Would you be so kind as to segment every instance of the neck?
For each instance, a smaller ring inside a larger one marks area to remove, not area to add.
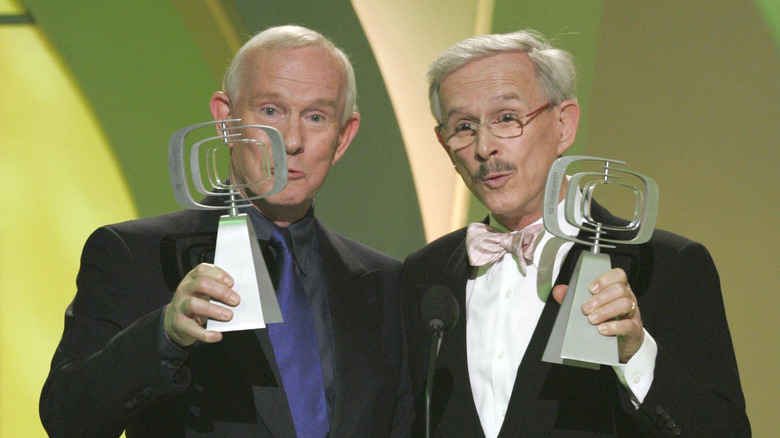
[[[263,201],[263,199],[260,199],[253,202],[253,206],[262,214],[276,225],[280,227],[286,227],[295,222],[303,218],[307,213],[311,207],[311,203],[307,203],[303,205],[273,205]]]
[[[491,212],[494,218],[502,225],[511,231],[518,231],[534,223],[542,217],[543,207],[543,203],[530,212],[518,215],[503,215],[495,212]],[[565,199],[565,198],[568,187],[568,178],[564,178],[561,187],[558,199],[558,204]]]
[[[539,213],[523,215],[525,216],[515,217],[505,216],[493,213],[493,217],[502,225],[510,231],[518,231],[532,224],[538,220],[541,216],[541,212],[537,212]]]

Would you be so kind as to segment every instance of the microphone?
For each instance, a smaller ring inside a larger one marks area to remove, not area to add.
[[[459,315],[459,305],[449,288],[441,285],[434,285],[426,291],[421,301],[421,312],[423,319],[432,330],[432,338],[428,366],[428,372],[426,386],[426,405],[425,434],[426,438],[431,438],[431,400],[433,385],[435,365],[444,332],[449,330],[456,325]]]
[[[457,322],[459,315],[459,307],[457,302],[449,288],[441,285],[435,285],[428,289],[423,296],[421,303],[421,311],[423,319],[435,333],[438,332],[440,338],[442,333],[447,331],[453,327]]]

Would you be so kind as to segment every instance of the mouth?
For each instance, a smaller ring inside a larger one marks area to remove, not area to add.
[[[516,170],[516,167],[511,163],[501,160],[496,160],[494,161],[481,163],[478,169],[472,177],[488,188],[493,189],[497,189],[504,185],[511,177]]]
[[[303,178],[305,176],[304,172],[296,168],[290,167],[288,167],[287,172],[287,177],[288,181],[290,180],[294,180]],[[271,176],[275,175],[275,167],[271,167]]]
[[[481,183],[489,188],[494,189],[499,188],[504,185],[511,175],[511,172],[494,172],[488,174],[483,177],[479,178],[479,180]]]
[[[305,175],[303,171],[295,167],[288,167],[288,180],[294,180],[303,178]]]

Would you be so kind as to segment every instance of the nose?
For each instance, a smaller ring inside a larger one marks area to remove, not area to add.
[[[290,117],[287,121],[282,132],[283,139],[285,144],[285,148],[288,155],[295,155],[303,151],[303,139],[302,124],[298,117]]]
[[[490,132],[482,132],[483,130],[489,131],[488,127],[484,124],[480,124],[475,132],[474,154],[476,159],[482,161],[488,160],[490,156],[498,153],[498,139]]]

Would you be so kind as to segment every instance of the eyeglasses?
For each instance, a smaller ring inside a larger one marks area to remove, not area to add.
[[[438,134],[442,136],[446,145],[452,150],[455,151],[471,146],[476,141],[479,131],[480,126],[486,125],[491,133],[496,137],[504,139],[520,137],[523,133],[524,126],[531,122],[536,116],[553,105],[551,101],[542,106],[530,112],[523,116],[518,116],[513,113],[502,113],[494,120],[488,123],[463,121],[453,126],[441,124],[437,127]],[[527,119],[524,124],[523,119]]]

